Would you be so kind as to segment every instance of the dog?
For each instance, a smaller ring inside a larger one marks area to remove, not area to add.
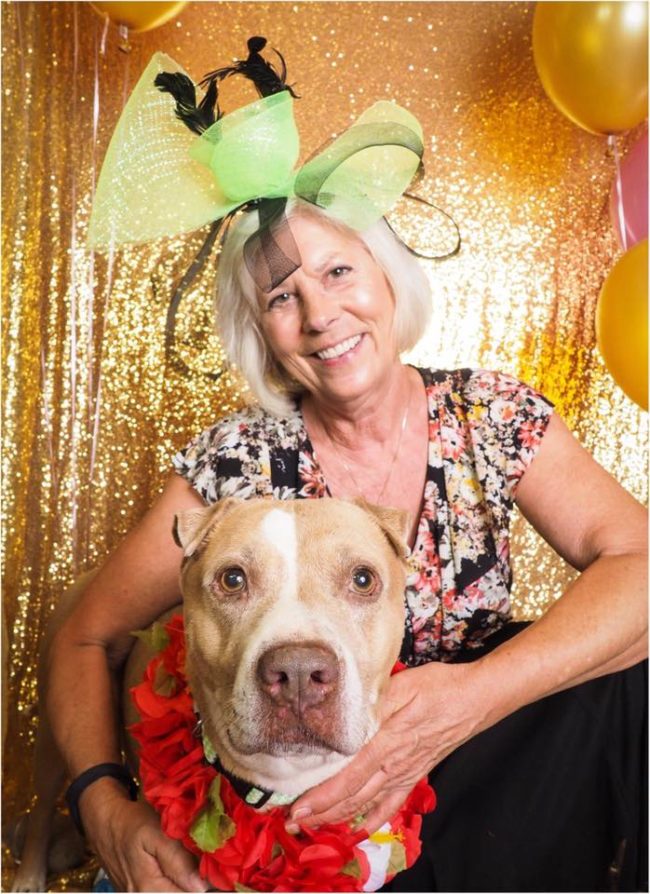
[[[208,508],[184,511],[175,518],[175,537],[183,552],[181,583],[187,656],[186,674],[204,734],[226,772],[256,787],[294,798],[341,770],[378,729],[382,696],[400,649],[403,632],[407,515],[401,511],[366,505],[360,501],[318,500],[278,501],[266,499],[240,501],[229,497]],[[152,653],[144,640],[137,640],[124,671],[124,692],[139,682]],[[21,864],[12,890],[44,890],[46,850],[41,846],[41,866]],[[131,698],[124,698],[124,720],[127,728],[139,719]],[[130,741],[127,749],[133,767],[137,766],[137,745]],[[52,812],[52,804],[38,803],[33,812]]]

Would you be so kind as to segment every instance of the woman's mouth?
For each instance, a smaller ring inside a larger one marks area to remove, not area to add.
[[[333,346],[321,351],[315,352],[315,356],[324,361],[334,360],[339,358],[353,350],[361,341],[363,335],[355,335]]]

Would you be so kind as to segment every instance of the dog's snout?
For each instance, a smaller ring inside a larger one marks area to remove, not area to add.
[[[317,644],[285,644],[268,649],[260,658],[258,664],[258,677],[261,688],[274,703],[291,707],[294,713],[299,714],[305,709],[316,706],[324,702],[337,689],[339,673],[338,660],[333,652],[327,647]]]

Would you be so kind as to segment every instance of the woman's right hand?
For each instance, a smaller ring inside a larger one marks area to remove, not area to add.
[[[141,892],[203,892],[208,890],[207,884],[200,878],[194,857],[177,841],[170,839],[162,832],[158,815],[146,802],[128,800],[122,787],[111,778],[102,778],[87,789],[80,800],[80,810],[85,832],[92,849],[118,891]]]
[[[178,576],[183,553],[171,537],[174,517],[180,510],[203,507],[203,501],[185,480],[173,473],[156,503],[90,582],[51,642],[47,672],[48,714],[57,744],[73,779],[93,765],[120,761],[121,736],[116,708],[118,685],[117,672],[127,657],[133,642],[132,631],[144,628],[180,601]],[[80,795],[79,809],[88,840],[120,891],[206,891],[206,886],[199,878],[193,857],[178,843],[163,835],[156,813],[145,803],[131,802],[123,786],[109,777],[99,778]]]

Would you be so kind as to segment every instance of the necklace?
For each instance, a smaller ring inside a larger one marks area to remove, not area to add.
[[[400,448],[407,423],[410,409],[411,400],[409,393],[409,397],[402,420],[398,440],[389,467],[381,488],[373,502],[378,504],[386,489],[392,475],[393,470]],[[334,440],[330,435],[325,426],[323,424],[323,429],[337,457],[340,461],[360,497],[364,497],[362,489],[359,485],[350,467],[340,452]]]

